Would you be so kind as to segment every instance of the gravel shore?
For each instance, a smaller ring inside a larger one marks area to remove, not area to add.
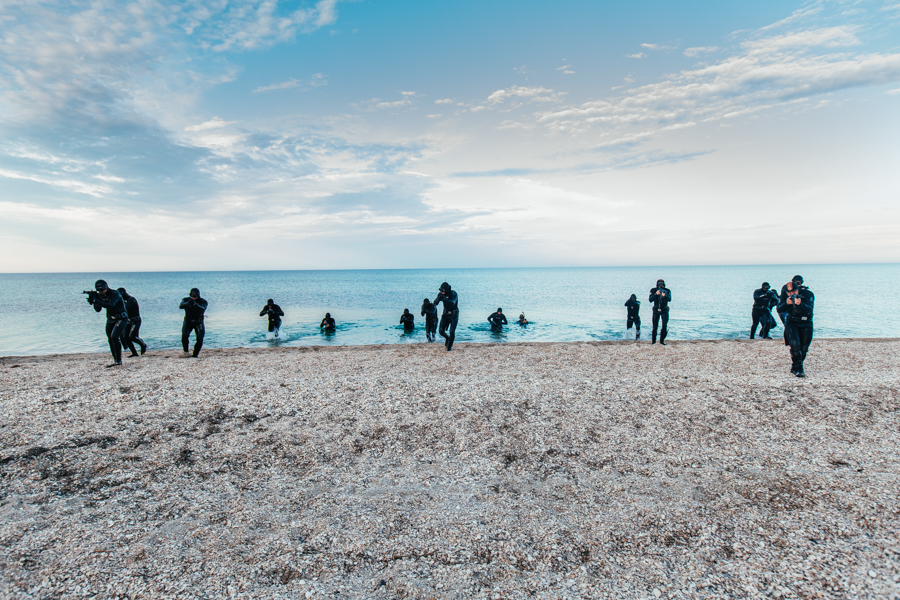
[[[153,352],[118,369],[105,369],[109,355],[0,358],[0,598],[755,598],[900,598],[900,340],[814,340],[803,380],[791,377],[789,352],[778,340],[671,342],[667,347],[631,343],[459,344],[450,354],[437,344],[369,347],[204,350],[200,360]]]

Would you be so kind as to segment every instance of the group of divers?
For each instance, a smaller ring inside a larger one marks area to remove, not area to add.
[[[761,339],[772,339],[768,334],[777,324],[771,312],[774,307],[784,327],[784,343],[789,346],[792,362],[791,373],[798,377],[805,377],[803,364],[813,337],[814,294],[803,284],[803,278],[797,274],[776,293],[766,281],[753,293],[752,324],[749,338],[754,339],[758,325]],[[123,346],[131,351],[130,356],[139,356],[135,344],[140,348],[140,356],[147,352],[148,346],[139,336],[141,321],[138,301],[123,288],[112,289],[105,280],[97,280],[93,291],[86,291],[87,301],[97,313],[106,308],[106,332],[114,362],[107,367],[121,366]],[[440,285],[438,296],[432,301],[425,297],[420,312],[425,319],[425,332],[428,342],[436,341],[436,333],[444,338],[447,352],[452,349],[459,317],[459,295],[445,282]],[[204,316],[209,304],[196,288],[192,288],[187,296],[180,301],[179,308],[185,311],[182,329],[182,344],[184,353],[195,358],[199,356],[205,335]],[[660,278],[650,291],[648,303],[652,304],[652,345],[658,343],[665,345],[672,292]],[[268,332],[277,338],[285,312],[271,298],[259,313],[260,317],[268,317]],[[635,340],[640,340],[640,302],[633,293],[625,304],[627,311],[626,329],[635,328]],[[495,332],[508,323],[501,307],[486,318]],[[408,333],[415,329],[415,319],[408,309],[404,310],[399,322]],[[336,320],[327,312],[319,326],[324,333],[336,331]],[[523,312],[516,323],[527,326],[528,322]],[[189,350],[191,332],[195,337],[193,351]],[[438,320],[438,307],[442,305],[442,314]]]

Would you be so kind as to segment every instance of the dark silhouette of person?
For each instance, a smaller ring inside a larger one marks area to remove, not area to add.
[[[521,313],[517,321],[517,324],[523,325],[527,325],[529,322],[525,317],[524,313]]]
[[[624,305],[627,309],[627,320],[626,329],[629,330],[634,326],[635,330],[635,339],[640,340],[640,334],[641,320],[639,314],[641,304],[637,299],[636,295],[633,293]]]
[[[668,305],[671,301],[671,291],[665,287],[665,280],[659,279],[655,287],[650,290],[649,302],[653,304],[652,319],[652,338],[651,343],[655,345],[657,338],[657,333],[659,322],[662,321],[661,331],[659,333],[659,340],[661,345],[666,345],[665,340],[667,333],[667,325],[669,318],[669,309]]]
[[[491,330],[497,332],[502,331],[502,325],[509,324],[505,316],[502,311],[502,308],[498,308],[496,312],[493,313],[487,317],[487,321],[491,324]]]
[[[750,339],[754,339],[757,328],[760,325],[760,338],[765,339],[771,339],[769,335],[770,330],[775,324],[774,318],[770,313],[772,306],[778,305],[778,299],[774,291],[770,289],[770,284],[767,282],[763,282],[760,288],[754,291],[753,296],[754,302],[752,310],[752,324],[750,334]]]
[[[260,317],[267,316],[268,318],[268,332],[273,333],[276,338],[280,336],[280,329],[284,313],[280,306],[274,303],[274,300],[270,298],[262,309],[259,314]]]
[[[790,348],[792,362],[791,373],[798,377],[805,377],[804,362],[813,337],[813,315],[815,299],[814,294],[804,285],[802,276],[796,274],[789,283],[784,286],[780,300],[779,307],[785,306],[785,332]]]
[[[110,289],[106,281],[101,279],[95,282],[95,293],[89,295],[87,300],[99,314],[105,307],[106,311],[106,333],[110,349],[114,362],[106,367],[122,366],[122,345],[121,341],[128,323],[128,314],[122,296],[118,291]]]
[[[195,343],[193,349],[192,357],[197,358],[202,347],[205,334],[205,312],[208,307],[208,302],[200,296],[200,292],[198,288],[192,288],[189,293],[189,297],[183,298],[179,306],[185,313],[182,331],[182,344],[184,353],[187,354],[189,350],[190,335],[193,330],[195,336]]]
[[[434,341],[436,338],[436,333],[438,321],[437,308],[428,298],[425,298],[421,307],[421,316],[425,317],[425,327],[426,337],[428,341]]]
[[[410,332],[414,330],[415,326],[414,319],[414,315],[411,314],[408,308],[406,308],[400,318],[400,324],[403,325],[405,332]]]
[[[336,331],[336,324],[335,319],[331,317],[330,313],[326,313],[325,317],[323,319],[320,324],[320,329],[327,333]]]
[[[439,294],[433,302],[434,305],[443,304],[443,310],[440,321],[439,328],[439,334],[445,338],[445,346],[448,352],[452,349],[453,342],[455,338],[455,331],[458,324],[459,315],[458,296],[457,292],[453,291],[449,283],[443,282],[439,289]]]
[[[139,356],[133,343],[137,342],[141,349],[140,355],[145,354],[148,347],[146,343],[139,337],[139,333],[142,322],[139,306],[137,299],[127,293],[126,288],[118,288],[118,291],[122,297],[128,314],[128,321],[122,338],[122,342],[131,352],[130,357]]]

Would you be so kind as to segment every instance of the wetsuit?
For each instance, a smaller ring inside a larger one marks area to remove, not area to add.
[[[106,294],[97,294],[93,303],[94,310],[99,313],[104,307],[106,311],[106,333],[111,353],[116,364],[121,364],[122,352],[121,340],[128,323],[128,314],[121,295],[117,290],[109,289]]]
[[[784,306],[785,320],[785,335],[790,348],[792,363],[791,373],[802,375],[804,373],[803,364],[813,337],[813,314],[815,298],[813,293],[806,287],[792,282],[790,290],[786,284],[780,298],[779,310]],[[787,302],[789,298],[793,300],[792,305]],[[795,303],[798,298],[800,303]]]
[[[410,313],[405,313],[401,315],[400,322],[404,327],[404,331],[411,331],[415,328],[414,320],[414,316]]]
[[[336,322],[334,318],[330,317],[325,317],[320,325],[320,329],[327,331],[335,331],[336,327]]]
[[[656,343],[658,324],[661,319],[662,325],[659,335],[660,342],[664,343],[667,333],[667,325],[669,318],[669,312],[668,303],[671,302],[671,291],[667,288],[655,288],[650,289],[649,302],[653,303],[652,322],[652,343]],[[661,291],[661,294],[657,295],[656,291]]]
[[[445,338],[445,345],[447,350],[451,350],[455,336],[455,331],[458,324],[459,315],[458,298],[457,292],[452,290],[446,291],[441,291],[433,302],[434,306],[443,303],[443,310],[440,321],[439,328],[439,334]]]
[[[629,330],[634,326],[636,331],[635,339],[640,339],[640,330],[641,322],[639,314],[640,308],[640,302],[635,299],[629,299],[624,305],[627,309],[627,322],[626,329]]]
[[[421,311],[421,315],[425,317],[425,328],[426,336],[429,341],[433,341],[435,338],[438,320],[437,313],[437,308],[432,303],[428,302],[422,304]]]
[[[137,356],[138,354],[133,343],[137,342],[141,349],[141,354],[145,353],[148,345],[139,337],[139,333],[142,321],[138,301],[132,296],[128,295],[124,300],[125,307],[128,315],[127,324],[124,333],[122,337],[123,343],[131,352],[131,356]]]
[[[490,322],[492,331],[502,331],[502,325],[509,324],[504,314],[498,312],[494,312],[486,319]]]
[[[285,314],[278,304],[267,305],[260,311],[259,316],[268,316],[268,332],[273,332],[277,329],[279,329],[282,323],[281,317]]]
[[[750,335],[750,339],[754,339],[758,324],[760,327],[760,338],[769,339],[769,331],[775,324],[770,311],[771,303],[775,293],[772,289],[767,290],[760,288],[753,292],[754,303],[752,310],[752,323]]]
[[[204,299],[200,298],[194,299],[187,297],[182,300],[178,308],[185,310],[185,316],[182,329],[182,343],[184,352],[189,352],[189,337],[192,330],[195,334],[195,343],[192,355],[197,358],[202,347],[205,334],[204,315],[205,311],[208,307],[208,302]]]

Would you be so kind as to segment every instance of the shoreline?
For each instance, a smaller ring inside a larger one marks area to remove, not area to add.
[[[810,349],[805,380],[789,375],[789,351],[776,339],[773,343],[675,342],[665,347],[611,342],[465,344],[448,353],[439,345],[212,350],[197,360],[174,360],[179,353],[148,355],[119,369],[101,368],[108,357],[100,353],[0,360],[0,405],[9,417],[0,424],[0,598],[40,597],[219,598],[534,598],[895,597],[900,594],[900,340],[821,340]]]
[[[225,348],[204,348],[201,353],[201,358],[209,355],[216,356],[225,356],[235,353],[297,352],[348,351],[369,351],[382,349],[443,347],[443,343],[439,340],[431,343],[374,344],[318,345],[257,347],[240,346]],[[498,347],[551,347],[557,345],[613,346],[622,345],[651,345],[648,340],[580,340],[574,341],[504,342],[455,342],[453,353],[458,349]],[[10,355],[0,356],[0,366],[9,361],[23,360],[32,362],[47,359],[86,359],[99,356],[110,356],[108,351],[64,353],[29,355]],[[769,340],[753,340],[745,338],[693,339],[688,340],[668,339],[666,346],[671,347],[688,344],[746,343],[773,343],[780,346],[777,342],[781,337],[777,336]],[[848,338],[814,338],[812,348],[818,343],[834,342],[885,343],[900,341],[900,337],[852,337]],[[151,350],[141,358],[153,356],[160,356],[168,358],[181,357],[182,351],[177,349]],[[126,348],[123,352],[123,360],[128,364]]]

